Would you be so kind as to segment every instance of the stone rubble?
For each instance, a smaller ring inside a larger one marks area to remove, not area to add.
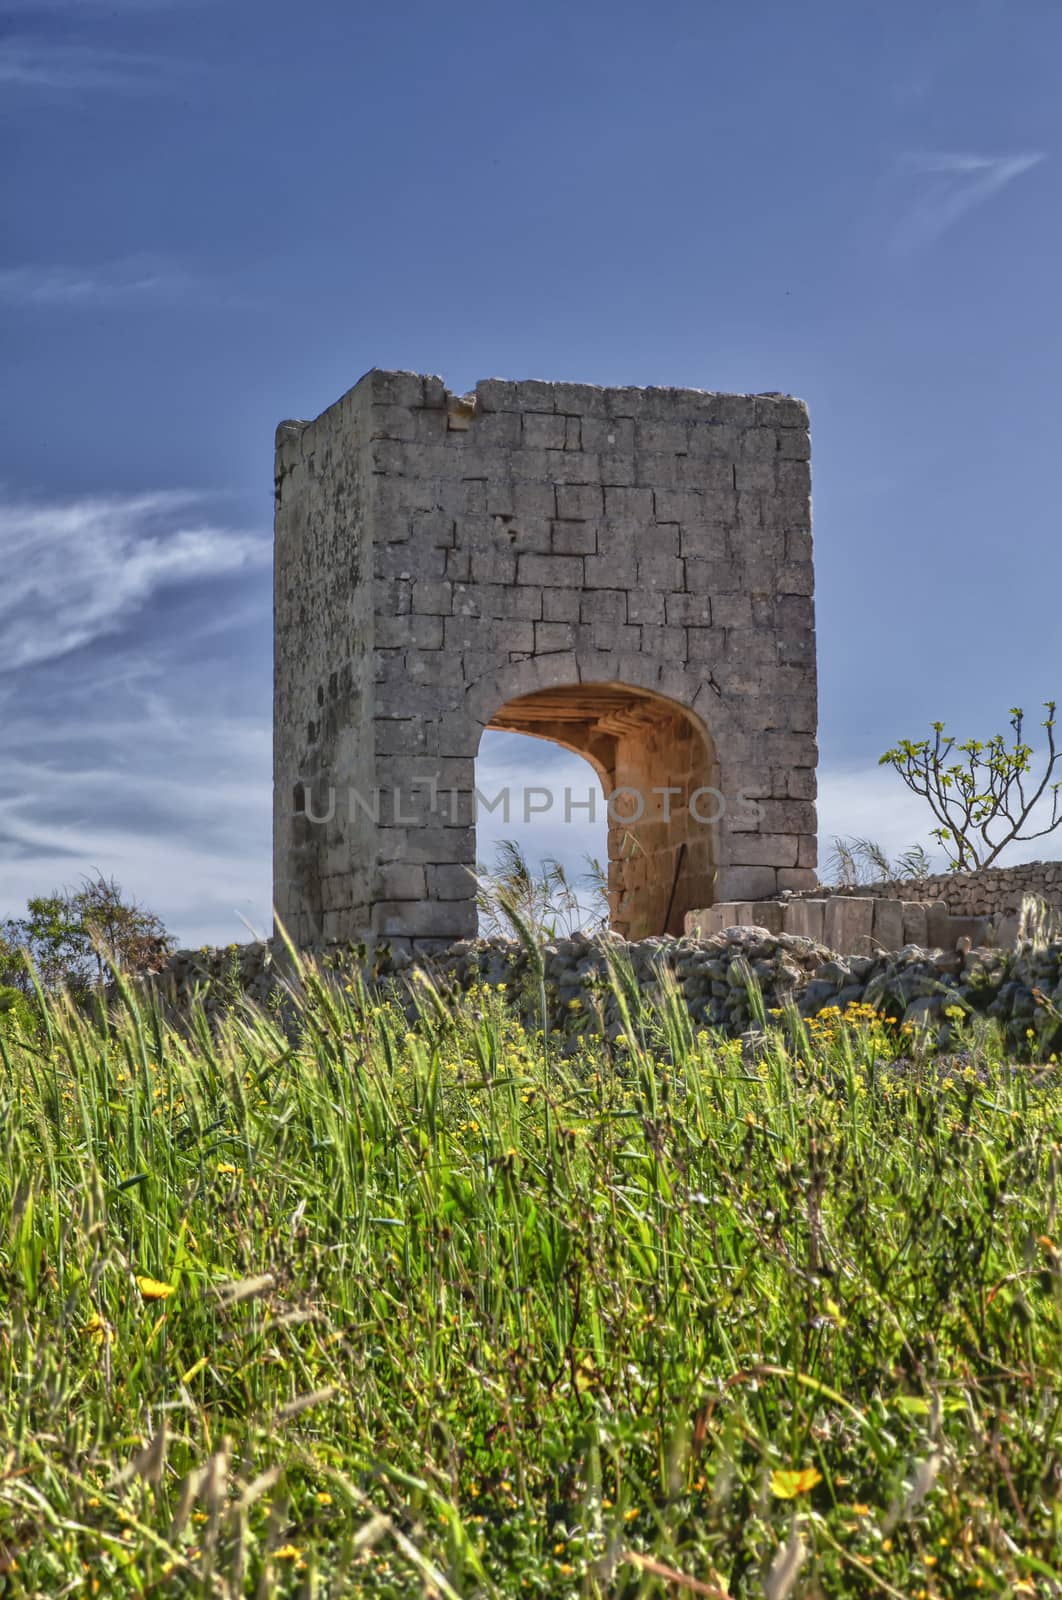
[[[955,1031],[946,1013],[953,1007],[999,1021],[1009,1047],[1022,1052],[1033,1042],[1038,1051],[1062,1050],[1062,941],[1041,948],[1029,941],[1007,949],[927,950],[911,943],[897,951],[845,957],[812,940],[749,926],[730,928],[708,937],[663,937],[632,942],[581,932],[547,941],[542,950],[549,1028],[567,1034],[601,1027],[613,1039],[623,1030],[619,1007],[608,985],[607,951],[629,965],[640,991],[659,997],[661,966],[673,974],[694,1025],[716,1028],[735,1039],[757,1024],[748,979],[757,981],[767,1011],[793,1005],[804,1018],[854,1003],[873,1005],[886,1016],[929,1032],[937,1046],[946,1047]],[[358,972],[372,987],[399,992],[407,1002],[416,985],[414,968],[425,970],[443,994],[502,984],[531,1027],[539,1024],[540,994],[528,951],[517,942],[494,938],[465,940],[415,962],[405,951],[378,947],[367,964],[363,952],[333,953],[328,964],[338,973]],[[209,1015],[222,1011],[244,996],[263,1006],[284,989],[283,952],[266,942],[220,949],[178,952],[155,984],[162,997],[182,1010],[199,994]]]

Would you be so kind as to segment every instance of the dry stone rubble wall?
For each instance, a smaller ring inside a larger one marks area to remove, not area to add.
[[[949,1007],[998,1020],[1013,1050],[1028,1050],[1030,1030],[1039,1049],[1062,1049],[1058,1013],[1062,1005],[1062,944],[931,952],[914,945],[863,956],[843,956],[811,940],[750,925],[703,937],[666,937],[631,942],[582,934],[550,941],[543,947],[550,1028],[567,1035],[596,1025],[596,1006],[602,1004],[604,1031],[615,1038],[622,1025],[607,985],[609,951],[630,964],[641,990],[659,992],[661,966],[672,973],[694,1025],[714,1027],[731,1037],[743,1036],[756,1021],[748,984],[754,978],[768,1010],[793,1005],[804,1017],[858,1003],[872,1005],[885,1015],[929,1030],[938,1043],[946,1043],[952,1031]],[[533,983],[527,951],[517,942],[496,939],[462,941],[416,963],[406,952],[378,947],[361,969],[355,954],[335,968],[339,974],[359,970],[371,985],[398,986],[408,999],[410,972],[419,965],[445,990],[467,991],[476,984],[502,984],[533,1027],[539,1024],[537,981]],[[226,949],[179,952],[156,983],[161,996],[183,1012],[198,993],[209,1012],[220,1012],[245,996],[264,1006],[283,993],[286,981],[274,946],[264,943]]]

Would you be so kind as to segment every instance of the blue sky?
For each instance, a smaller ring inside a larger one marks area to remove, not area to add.
[[[0,0],[0,100],[5,225],[0,263],[0,559],[0,913],[98,866],[159,911],[185,941],[237,938],[269,921],[272,429],[283,416],[315,416],[372,365],[438,372],[458,391],[489,375],[796,393],[812,407],[824,833],[867,833],[899,848],[927,835],[920,808],[875,760],[887,745],[941,717],[964,736],[1003,728],[1010,704],[1032,707],[1062,687],[1055,627],[1062,579],[1057,490],[1062,321],[1059,316],[1062,13],[1054,0],[791,1],[437,5],[323,0],[298,8],[264,0]],[[527,761],[518,742],[492,737],[490,773],[518,776]],[[574,859],[588,842],[545,826],[540,841]]]

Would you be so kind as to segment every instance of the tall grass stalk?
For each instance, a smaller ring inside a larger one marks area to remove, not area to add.
[[[537,952],[538,1027],[524,1028],[505,990],[385,996],[294,955],[283,1017],[247,1006],[171,1019],[151,996],[124,989],[108,1017],[49,1000],[31,1037],[0,1022],[0,1110],[8,1160],[0,1168],[0,1582],[8,1595],[576,1596],[761,1595],[784,1572],[797,1523],[802,1555],[792,1594],[1050,1594],[1062,1581],[1062,1265],[1057,1236],[1061,1095],[1055,1072],[1006,1067],[990,1034],[971,1032],[968,1057],[950,1067],[903,1044],[880,1019],[810,1025],[771,1016],[756,1048],[695,1030],[670,973],[643,992],[618,951],[609,960],[621,1038],[549,1036],[545,968]]]

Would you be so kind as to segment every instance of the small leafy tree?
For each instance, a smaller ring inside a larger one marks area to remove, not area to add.
[[[158,916],[142,907],[134,900],[127,900],[115,880],[98,875],[88,880],[72,899],[74,913],[92,948],[99,983],[118,970],[133,977],[158,970],[175,948],[175,942]]]
[[[1009,844],[1047,836],[1062,822],[1060,811],[1062,780],[1052,781],[1061,755],[1055,744],[1055,701],[1044,702],[1047,715],[1042,724],[1048,740],[1038,779],[1033,770],[1034,749],[1024,739],[1024,712],[1019,708],[1010,709],[1013,744],[1001,733],[984,742],[971,739],[961,744],[945,732],[943,722],[933,723],[933,738],[915,742],[906,740],[884,753],[878,764],[891,764],[914,793],[926,799],[939,824],[930,833],[945,846],[952,870],[968,870],[991,865]],[[1025,832],[1036,806],[1050,794],[1050,818],[1046,826]]]
[[[83,998],[90,986],[92,946],[73,905],[71,896],[58,892],[50,895],[31,897],[24,916],[7,920],[1,930],[4,949],[0,980],[19,989],[28,996],[33,994],[33,984],[25,957],[29,959],[43,988],[53,991],[65,986],[78,998]]]
[[[34,990],[26,959],[27,955],[45,991],[67,988],[75,999],[82,1000],[120,971],[134,977],[159,969],[176,944],[155,914],[126,899],[116,882],[98,874],[76,891],[62,891],[29,899],[25,915],[0,923],[0,984],[15,988],[28,997]]]

